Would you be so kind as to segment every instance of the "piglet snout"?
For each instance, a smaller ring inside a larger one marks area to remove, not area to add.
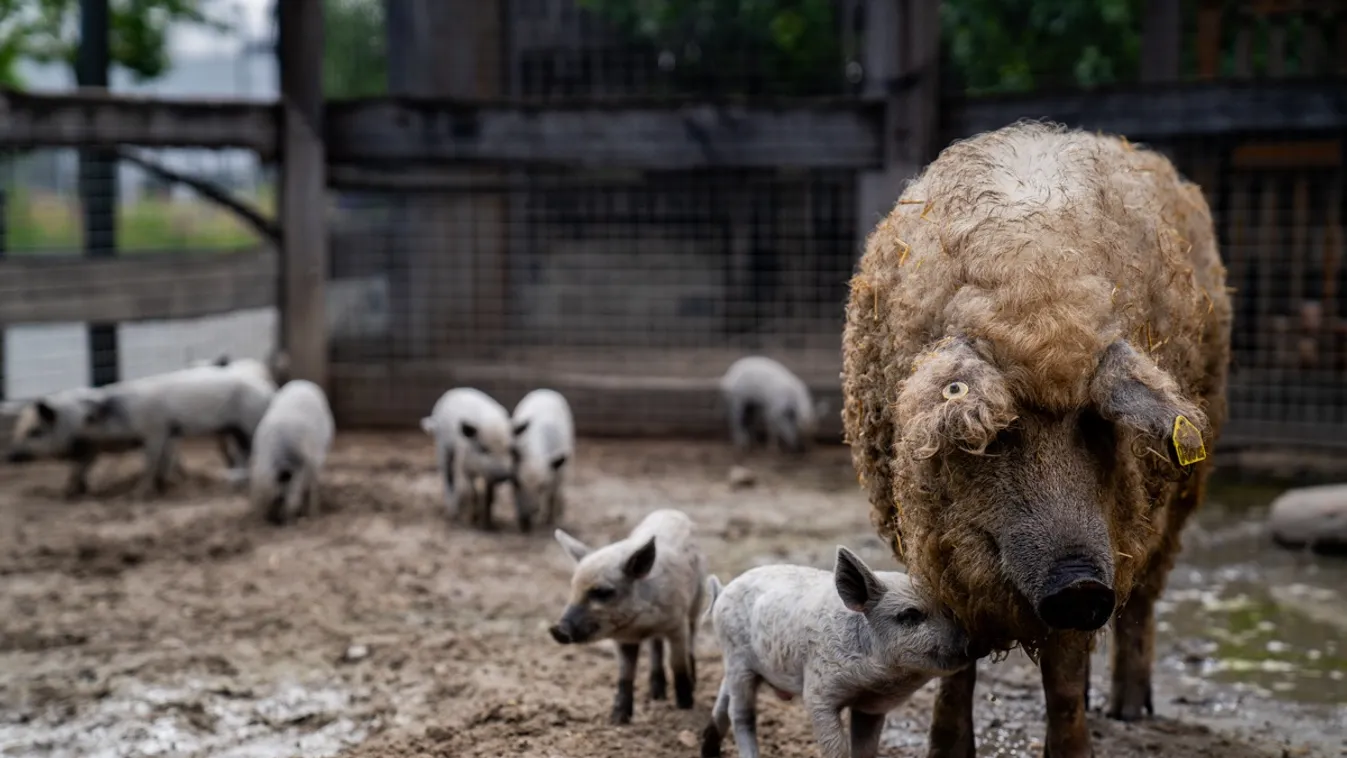
[[[1093,631],[1102,627],[1112,615],[1116,601],[1115,591],[1105,580],[1102,574],[1092,562],[1082,558],[1068,558],[1057,563],[1050,573],[1043,593],[1037,602],[1036,611],[1043,622],[1052,628],[1085,631]]]
[[[558,624],[555,624],[549,627],[549,632],[554,640],[560,644],[569,644],[573,642],[571,635]]]

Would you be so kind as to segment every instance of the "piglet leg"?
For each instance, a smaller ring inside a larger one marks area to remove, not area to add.
[[[616,695],[610,717],[611,724],[629,724],[633,715],[634,697],[634,681],[640,647],[639,643],[619,644],[619,672]]]
[[[880,745],[880,740],[885,720],[885,714],[872,714],[859,712],[853,708],[850,713],[851,758],[877,758]]]
[[[822,758],[848,758],[850,741],[843,727],[840,710],[827,702],[809,704],[809,712],[816,742]],[[810,696],[806,695],[806,701]]]
[[[650,639],[648,644],[650,656],[649,686],[652,700],[665,700],[667,696],[667,681],[664,663],[664,643],[663,638],[655,637]]]

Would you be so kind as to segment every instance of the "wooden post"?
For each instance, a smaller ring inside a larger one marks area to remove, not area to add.
[[[1146,0],[1144,12],[1141,45],[1141,82],[1146,83],[1159,83],[1177,81],[1180,77],[1180,67],[1182,24],[1179,0]]]
[[[93,258],[116,256],[117,162],[116,153],[105,148],[83,148],[79,154],[79,183],[84,225],[84,255]],[[109,51],[109,0],[80,0],[80,41],[76,64],[76,78],[80,87],[106,89],[108,85]],[[117,323],[90,323],[87,328],[90,365],[90,381],[93,386],[102,386],[119,381]]]
[[[395,199],[396,266],[391,287],[398,358],[436,360],[470,352],[478,356],[502,345],[507,292],[507,248],[506,199],[499,194],[427,194]],[[387,0],[390,94],[446,98],[489,99],[503,94],[506,74],[502,59],[504,0]],[[464,169],[458,174],[467,183],[499,184],[501,173],[490,169]]]
[[[915,175],[939,151],[939,0],[865,0],[863,86],[862,97],[885,103],[883,143],[884,167],[880,170],[860,173],[857,196],[858,256],[869,232],[894,206],[906,181]]]
[[[329,264],[326,222],[326,182],[322,116],[323,0],[286,0],[279,5],[279,35],[278,58],[281,84],[283,157],[280,201],[283,241],[280,292],[281,341],[290,358],[292,377],[311,380],[328,390],[327,379],[329,357],[325,298]]]

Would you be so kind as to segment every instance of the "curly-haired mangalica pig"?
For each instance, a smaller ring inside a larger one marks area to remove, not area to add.
[[[844,342],[844,426],[879,532],[938,602],[953,609],[978,646],[1004,651],[1018,644],[1039,658],[1047,706],[1046,755],[1073,758],[1092,754],[1085,710],[1092,634],[1115,619],[1110,716],[1130,721],[1152,712],[1153,607],[1175,558],[1181,526],[1202,501],[1211,448],[1224,421],[1231,310],[1208,207],[1198,187],[1182,179],[1166,157],[1114,137],[1066,130],[1058,125],[1022,122],[950,145],[911,185],[869,238],[849,296]],[[932,756],[973,756],[972,705],[975,666],[943,679],[930,732]]]
[[[681,709],[692,709],[696,675],[695,654],[696,626],[704,592],[705,560],[695,537],[693,523],[683,512],[664,508],[648,514],[626,538],[594,550],[559,528],[555,532],[556,539],[576,564],[571,583],[570,596],[561,617],[548,631],[560,644],[581,644],[610,638],[619,645],[619,678],[610,720],[617,725],[629,723],[633,713],[634,677],[641,644],[649,639],[651,699],[662,700],[667,694],[663,643],[668,643],[673,673],[676,705]]]
[[[827,758],[875,758],[886,715],[932,679],[970,665],[966,635],[946,612],[915,591],[908,575],[897,572],[874,572],[855,554],[839,545],[833,572],[806,566],[779,564],[752,568],[722,587],[715,576],[708,578],[708,610],[723,653],[724,673],[710,722],[703,731],[701,755],[705,758],[720,756],[722,738],[732,725],[740,758],[757,758],[756,694],[764,682],[784,701],[802,695],[821,754]],[[850,710],[849,736],[842,723],[842,710]]]

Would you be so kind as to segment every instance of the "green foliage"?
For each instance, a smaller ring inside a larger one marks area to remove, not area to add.
[[[167,34],[174,24],[192,23],[223,30],[228,26],[209,17],[201,10],[201,0],[111,0],[109,26],[110,57],[113,64],[125,68],[139,81],[149,80],[162,75],[168,68]],[[20,86],[15,68],[19,60],[26,58],[45,63],[64,62],[74,66],[79,42],[79,0],[0,0],[0,85]]]
[[[835,93],[841,83],[844,70],[836,5],[832,0],[576,0],[581,7],[593,11],[638,44],[652,47],[654,52],[672,54],[669,83],[676,89],[692,86],[758,94],[795,95]]]
[[[969,93],[1015,92],[1050,86],[1096,86],[1135,77],[1139,65],[1142,0],[943,0],[941,7],[942,36],[953,72]]]
[[[324,30],[325,40],[324,63],[324,89],[327,97],[337,99],[374,96],[384,94],[387,89],[387,62],[385,36],[384,3],[380,0],[324,0]]]

